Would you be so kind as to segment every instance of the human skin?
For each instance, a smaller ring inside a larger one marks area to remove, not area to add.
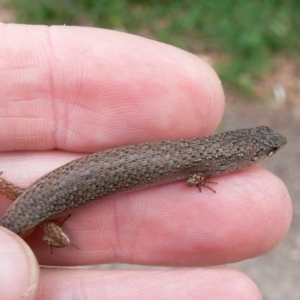
[[[257,287],[246,275],[234,270],[222,268],[181,268],[225,264],[261,255],[269,251],[281,241],[288,229],[291,221],[291,201],[284,184],[271,173],[258,167],[251,168],[217,177],[216,195],[207,189],[200,194],[196,188],[190,188],[182,181],[114,196],[87,206],[73,213],[63,227],[81,249],[70,246],[62,249],[55,249],[51,256],[49,247],[42,243],[40,229],[26,239],[30,248],[11,232],[0,227],[0,247],[3,270],[0,279],[0,293],[7,299],[18,299],[27,292],[28,297],[36,293],[36,299],[69,298],[84,295],[85,299],[96,299],[100,294],[103,299],[140,299],[142,293],[144,299],[262,299]],[[119,32],[92,28],[57,26],[50,27],[0,24],[0,67],[1,91],[0,113],[1,143],[0,163],[3,177],[25,188],[44,174],[65,163],[84,154],[124,145],[164,139],[187,138],[212,134],[221,120],[224,108],[224,95],[220,81],[212,68],[196,56],[171,46]],[[119,270],[101,271],[82,269],[63,269],[62,266],[109,263],[120,262],[153,266],[173,266],[173,270]],[[10,204],[9,200],[1,196],[0,213],[4,213]],[[57,265],[55,269],[39,268],[34,257],[43,265]]]

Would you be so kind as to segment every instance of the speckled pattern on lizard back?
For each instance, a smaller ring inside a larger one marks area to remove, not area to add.
[[[200,183],[190,184],[199,186],[206,185],[204,178],[246,168],[272,155],[284,146],[287,142],[285,137],[265,126],[238,130],[201,138],[174,140],[159,141],[112,149],[96,153],[80,158],[58,168],[39,179],[19,196],[0,221],[1,225],[19,234],[24,236],[33,228],[46,220],[52,220],[58,216],[65,215],[77,208],[107,196],[153,185],[183,179],[188,179],[195,174],[199,175],[204,181]],[[0,183],[0,193],[6,194],[4,185],[10,184],[3,179]]]

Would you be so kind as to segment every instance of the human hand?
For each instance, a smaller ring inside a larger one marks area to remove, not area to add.
[[[0,29],[2,40],[0,48],[1,58],[1,152],[0,158],[3,177],[23,187],[27,187],[42,175],[63,164],[80,156],[79,152],[93,152],[128,144],[164,139],[186,138],[211,134],[219,123],[224,110],[224,97],[220,82],[213,70],[196,56],[170,46],[123,33],[93,28],[2,25]],[[258,167],[252,168],[218,177],[217,193],[206,190],[201,194],[186,185],[183,181],[141,190],[105,199],[74,212],[63,228],[81,248],[70,247],[55,249],[51,256],[49,247],[42,243],[40,229],[26,239],[33,250],[40,264],[62,266],[122,262],[134,264],[174,266],[178,269],[164,271],[142,270],[135,271],[117,270],[104,271],[83,269],[40,268],[40,280],[36,294],[37,299],[54,298],[76,298],[129,299],[160,299],[261,299],[261,295],[253,282],[242,273],[227,269],[179,269],[186,266],[191,267],[224,264],[242,260],[266,253],[279,243],[288,229],[291,219],[291,202],[283,183],[269,172]],[[9,299],[19,299],[26,289],[33,292],[37,285],[38,268],[30,250],[11,233],[0,227],[0,245],[3,270],[0,294]],[[3,214],[10,203],[7,199],[1,198],[0,209]]]

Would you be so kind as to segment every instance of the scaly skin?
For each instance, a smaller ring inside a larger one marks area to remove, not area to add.
[[[144,187],[187,178],[189,185],[207,186],[205,178],[216,175],[246,168],[272,155],[284,146],[287,142],[285,137],[265,126],[238,130],[201,138],[161,141],[117,148],[108,150],[83,157],[66,164],[45,175],[24,191],[16,187],[3,179],[0,180],[0,193],[8,195],[11,199],[18,196],[1,220],[0,224],[22,236],[26,235],[39,224],[70,212],[84,205],[108,196]],[[57,245],[53,242],[52,246],[60,247],[59,241]],[[12,191],[14,187],[19,190]],[[197,181],[199,177],[201,182]]]

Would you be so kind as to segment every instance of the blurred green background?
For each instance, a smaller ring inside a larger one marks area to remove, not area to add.
[[[215,66],[222,80],[235,86],[250,94],[255,81],[270,71],[274,63],[274,55],[279,54],[298,59],[300,51],[300,0],[239,1],[225,0],[221,1],[171,0],[133,0],[129,1],[119,0],[7,0],[6,5],[14,10],[18,23],[35,24],[58,24],[92,26],[115,29],[136,34],[171,44],[195,53],[203,53],[215,50],[222,57]]]

